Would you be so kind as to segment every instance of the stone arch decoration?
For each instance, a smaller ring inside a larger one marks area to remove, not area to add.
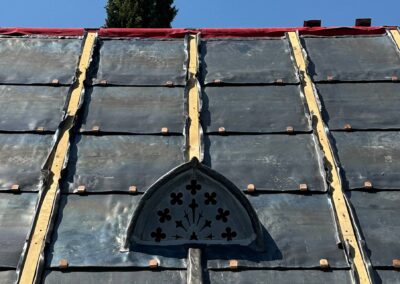
[[[251,246],[262,250],[262,227],[254,210],[245,195],[230,181],[215,171],[202,164],[194,157],[191,161],[176,168],[162,177],[144,194],[129,223],[124,243],[124,250],[128,250],[131,244],[164,246],[181,245],[232,245]]]

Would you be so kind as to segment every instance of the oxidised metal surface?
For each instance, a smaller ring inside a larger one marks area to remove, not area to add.
[[[123,136],[119,135],[111,136],[99,136],[77,135],[75,140],[72,142],[67,170],[67,180],[63,190],[68,190],[72,193],[79,185],[84,185],[89,192],[103,192],[122,191],[127,192],[130,186],[136,186],[138,191],[144,191],[158,179],[172,169],[185,161],[185,155],[184,151],[185,139],[183,136]]]
[[[71,272],[51,271],[47,271],[45,280],[44,281],[45,284],[67,284],[74,283],[97,284],[124,284],[128,283],[137,284],[150,284],[152,283],[157,284],[161,283],[176,284],[186,284],[186,270],[173,270],[151,271],[96,271],[90,272],[78,271]]]
[[[400,251],[399,243],[400,227],[400,209],[399,205],[400,199],[400,192],[383,192],[371,193],[365,192],[353,191],[347,193],[351,204],[354,209],[356,218],[362,235],[366,242],[367,252],[373,266],[388,267],[392,267],[392,259],[399,259]]]
[[[342,170],[343,178],[343,184],[346,189],[364,188],[364,181],[370,180],[374,188],[394,190],[400,190],[400,184],[399,176],[400,168],[400,133],[392,131],[368,131],[366,132],[332,132],[332,144],[335,146]]]
[[[59,210],[60,214],[52,235],[52,243],[48,255],[47,260],[52,267],[58,267],[58,263],[60,259],[67,259],[70,267],[105,267],[110,266],[126,267],[130,266],[143,267],[148,267],[150,259],[158,259],[161,267],[167,267],[186,268],[186,253],[180,256],[178,251],[169,255],[161,256],[164,250],[158,247],[149,253],[136,251],[132,252],[120,252],[124,235],[129,223],[129,219],[132,215],[141,197],[140,195],[110,194],[108,195],[90,195],[86,196],[74,195],[62,195],[61,202]]]
[[[2,85],[0,88],[0,130],[5,131],[35,131],[38,127],[43,127],[45,131],[56,131],[61,121],[66,99],[69,91],[69,87],[56,87],[30,86]]]
[[[188,254],[187,281],[186,283],[191,284],[200,284],[204,283],[203,278],[202,257],[202,253],[201,249],[197,248],[189,248],[188,250]]]
[[[81,50],[81,39],[38,38],[27,38],[0,38],[0,84],[50,84],[55,79],[59,80],[59,84],[72,84]]]
[[[17,280],[17,275],[15,270],[8,270],[4,271],[0,271],[0,284],[6,284],[15,283]]]
[[[233,271],[209,271],[209,282],[205,281],[205,283],[217,283],[221,284],[236,283],[259,284],[270,283],[289,284],[298,283],[319,284],[323,283],[328,284],[338,284],[353,283],[350,271],[348,270],[335,270],[327,272],[326,271],[310,270],[289,270],[285,271],[273,270],[249,270],[247,271],[241,271],[237,272]]]
[[[311,125],[302,100],[299,86],[288,85],[284,86],[273,86],[215,87],[208,87],[203,91],[202,98],[202,104],[201,121],[205,132],[218,132],[219,127],[224,127],[227,132],[254,132],[259,133],[286,132],[286,128],[289,126],[293,127],[295,131],[311,131]]]
[[[308,72],[316,82],[329,80],[330,75],[333,80],[344,81],[392,80],[392,76],[400,77],[400,58],[399,53],[393,41],[386,35],[382,36],[359,36],[337,37],[303,37],[301,41],[307,52],[309,61]]]
[[[326,195],[313,195],[309,196],[290,194],[265,194],[249,197],[251,203],[258,214],[259,218],[265,229],[264,236],[266,243],[266,251],[259,252],[243,247],[235,246],[227,248],[226,246],[212,247],[203,251],[205,259],[209,259],[209,267],[229,267],[228,259],[239,259],[241,264],[247,267],[281,267],[310,268],[319,267],[319,259],[328,257],[331,267],[336,268],[348,267],[344,254],[336,245],[337,239],[333,216],[332,207]],[[187,249],[185,246],[161,247],[136,247],[132,252],[120,252],[121,243],[130,218],[142,196],[113,195],[92,195],[84,196],[74,195],[62,196],[59,219],[55,227],[48,256],[49,264],[53,267],[58,267],[59,259],[67,259],[71,267],[148,267],[149,260],[154,258],[158,260],[161,267],[186,268]]]
[[[376,270],[374,275],[374,279],[376,284],[393,284],[400,283],[400,275],[399,271],[395,270]]]
[[[228,136],[219,136],[213,135],[205,136],[205,149],[204,160],[206,165],[219,172],[233,182],[241,189],[246,189],[248,184],[254,184],[257,190],[280,191],[299,191],[299,184],[307,184],[309,190],[314,191],[326,191],[326,184],[323,177],[322,162],[316,147],[312,134],[301,134],[297,135],[250,135]]]
[[[292,63],[289,42],[285,39],[222,39],[202,41],[200,45],[201,67],[201,75],[205,84],[211,83],[215,80],[219,80],[223,83],[249,84],[268,83],[274,83],[280,80],[284,83],[298,83],[299,81],[296,74],[293,62]]]
[[[185,85],[186,69],[186,52],[184,39],[174,40],[140,39],[116,39],[112,40],[103,40],[99,41],[100,51],[98,62],[98,73],[93,75],[96,78],[93,83],[99,83],[103,80],[106,80],[108,84],[119,85],[157,85],[161,86],[165,85],[167,81],[171,81],[175,85]]]
[[[86,93],[87,105],[86,112],[83,119],[84,127],[86,131],[90,131],[95,126],[100,126],[100,131],[109,132],[142,133],[160,133],[163,127],[167,127],[169,132],[182,133],[184,128],[186,119],[185,110],[185,88],[151,87],[94,87],[92,92]]]
[[[21,256],[31,225],[35,210],[35,208],[38,196],[34,193],[24,193],[20,194],[6,193],[0,193],[0,268],[16,268]],[[2,282],[1,276],[3,276],[0,271],[0,283]],[[16,274],[14,270],[12,274]]]
[[[5,190],[10,190],[13,184],[18,184],[21,191],[38,191],[40,187],[42,175],[41,174],[41,168],[51,150],[53,142],[53,135],[21,134],[0,134],[0,191]]]
[[[319,92],[321,101],[323,104],[323,116],[328,125],[331,130],[344,129],[345,124],[350,124],[353,129],[400,129],[400,101],[399,97],[400,89],[400,84],[396,83],[381,83],[354,83],[332,84],[318,84],[317,88]]]
[[[207,250],[204,256],[208,261],[208,268],[229,268],[229,259],[235,259],[239,260],[239,266],[247,267],[294,268],[319,268],[319,260],[327,257],[332,268],[342,268],[349,267],[343,250],[339,249],[337,245],[338,239],[338,234],[335,223],[331,201],[326,194],[303,195],[299,194],[288,193],[262,194],[256,195],[248,195],[250,202],[254,208],[264,229],[264,241],[266,245],[265,252],[256,252],[242,248],[228,248],[224,247]]]

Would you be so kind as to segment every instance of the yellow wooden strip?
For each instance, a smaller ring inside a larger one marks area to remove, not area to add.
[[[311,113],[317,120],[316,128],[319,141],[326,158],[331,166],[331,172],[332,180],[330,185],[332,189],[333,201],[340,230],[344,240],[348,242],[353,252],[353,261],[360,283],[371,283],[366,264],[363,259],[361,251],[356,238],[354,229],[351,220],[348,208],[345,201],[339,174],[328,137],[325,131],[325,128],[317,101],[314,92],[313,82],[307,73],[306,62],[304,57],[299,39],[296,32],[289,32],[288,35],[293,50],[296,63],[299,70],[302,75],[302,82],[307,103]]]
[[[396,29],[392,29],[390,30],[389,30],[398,48],[400,49],[400,34],[398,30]]]
[[[34,282],[40,258],[45,245],[45,239],[49,226],[57,194],[59,181],[61,176],[61,171],[67,154],[70,134],[69,132],[70,128],[61,129],[60,138],[56,146],[55,153],[52,163],[50,177],[51,179],[49,188],[47,189],[41,206],[39,209],[39,214],[36,221],[32,237],[29,244],[24,265],[21,274],[19,283],[30,284]],[[71,117],[76,115],[84,86],[84,82],[86,78],[86,71],[89,65],[96,36],[96,32],[89,32],[85,41],[79,64],[79,71],[76,86],[72,92],[69,103],[68,110],[68,115]]]
[[[200,153],[201,142],[200,131],[199,113],[200,109],[199,94],[199,89],[198,84],[196,78],[198,67],[198,37],[192,33],[189,37],[189,73],[188,84],[189,88],[188,97],[188,106],[190,123],[189,132],[189,158],[190,160],[195,157],[201,160]]]

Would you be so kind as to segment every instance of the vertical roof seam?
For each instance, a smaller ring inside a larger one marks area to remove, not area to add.
[[[367,263],[364,261],[363,254],[359,245],[352,222],[349,209],[347,206],[336,162],[333,153],[331,144],[330,144],[317,99],[313,82],[307,71],[307,66],[305,58],[298,34],[295,32],[289,32],[288,35],[297,66],[300,73],[306,99],[311,115],[315,117],[315,126],[319,142],[326,159],[330,165],[331,177],[330,186],[332,193],[332,198],[337,220],[343,240],[347,242],[354,252],[351,257],[360,283],[371,283],[371,279],[367,267]]]

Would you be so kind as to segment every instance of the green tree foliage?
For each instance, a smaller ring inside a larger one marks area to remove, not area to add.
[[[105,8],[107,12],[106,27],[111,28],[170,28],[172,20],[173,20],[177,13],[177,9],[173,4],[174,0],[109,0]]]

